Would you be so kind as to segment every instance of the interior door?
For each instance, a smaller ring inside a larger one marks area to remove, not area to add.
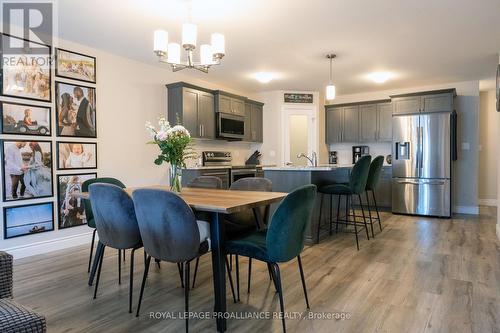
[[[418,146],[419,138],[419,115],[396,115],[392,117],[393,131],[393,143],[392,147],[393,167],[393,177],[400,178],[415,178],[419,177],[418,170],[418,162],[419,150]]]
[[[420,132],[421,152],[419,160],[420,178],[450,178],[450,130],[450,113],[439,113],[421,114],[420,119]]]
[[[297,155],[303,153],[310,157],[311,157],[313,151],[317,151],[316,147],[317,130],[316,119],[313,110],[309,109],[289,108],[290,109],[285,108],[282,115],[283,125],[283,161],[286,165],[291,163],[294,166],[305,166],[310,165],[309,161],[305,158],[297,158]]]

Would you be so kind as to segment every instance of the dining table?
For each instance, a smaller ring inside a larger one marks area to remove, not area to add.
[[[195,210],[210,213],[211,218],[210,222],[210,232],[214,293],[214,315],[218,332],[222,332],[226,331],[226,319],[227,315],[226,300],[226,275],[224,241],[225,236],[223,215],[249,210],[253,211],[257,226],[264,226],[263,218],[260,207],[267,206],[282,200],[287,194],[282,192],[244,191],[233,190],[213,189],[196,188],[184,187],[179,194],[190,207]],[[130,195],[137,189],[160,189],[168,191],[170,190],[169,186],[158,185],[125,188],[124,190]],[[97,267],[97,253],[96,253],[89,279],[89,285],[92,285]],[[73,194],[77,197],[89,199],[89,194],[85,192]]]

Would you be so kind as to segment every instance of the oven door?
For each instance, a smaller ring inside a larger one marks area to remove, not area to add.
[[[217,134],[219,138],[225,138],[235,140],[241,140],[244,138],[245,118],[242,116],[225,114],[223,113],[218,113],[217,118]]]
[[[240,179],[245,178],[252,177],[256,177],[257,173],[256,169],[241,169],[239,170],[231,170],[231,184]]]

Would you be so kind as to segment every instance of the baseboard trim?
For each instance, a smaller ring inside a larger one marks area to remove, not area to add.
[[[491,206],[496,207],[498,203],[497,199],[478,199],[478,204],[480,205],[487,206]]]
[[[464,214],[478,215],[479,213],[479,206],[454,206],[453,209],[453,213]]]
[[[2,249],[4,251],[9,253],[13,255],[14,259],[18,259],[51,252],[54,251],[65,249],[86,244],[90,244],[92,236],[92,231],[80,234],[63,237],[29,244]]]

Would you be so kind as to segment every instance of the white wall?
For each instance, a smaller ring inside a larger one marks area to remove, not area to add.
[[[180,81],[185,81],[212,89],[221,89],[245,96],[254,97],[249,94],[226,87],[214,85],[207,81],[198,80],[186,75],[182,72],[174,73],[166,66],[162,67],[150,65],[65,41],[59,41],[59,47],[97,57],[96,111],[98,140],[85,139],[85,141],[98,141],[98,176],[112,176],[121,180],[128,186],[155,184],[168,184],[167,165],[156,166],[153,162],[158,149],[154,146],[145,144],[149,139],[144,126],[146,121],[155,122],[158,116],[167,114],[167,97],[165,84]],[[7,249],[17,257],[34,254],[75,245],[90,243],[90,228],[83,226],[4,240],[0,239],[0,249]],[[200,150],[210,148],[229,149],[236,155],[236,161],[243,160],[250,155],[252,145],[242,144],[203,142],[200,146]],[[55,227],[57,230],[57,201],[55,197],[45,200],[26,200],[21,203],[54,201],[55,211]],[[52,104],[52,115],[53,141],[55,140],[55,108]],[[56,175],[65,172],[56,172],[54,167],[54,195],[56,195]],[[55,144],[53,143],[53,161],[55,161]],[[10,202],[8,205],[17,205],[21,202]],[[210,73],[203,78],[210,81]],[[53,80],[60,80],[53,74]],[[2,207],[7,205],[2,203]],[[3,227],[3,217],[1,222]]]
[[[480,134],[479,169],[482,171],[478,173],[479,183],[479,203],[485,205],[496,206],[497,202],[497,176],[498,124],[499,115],[496,109],[496,94],[495,90],[489,90],[480,92],[480,112],[479,116],[480,124]]]

